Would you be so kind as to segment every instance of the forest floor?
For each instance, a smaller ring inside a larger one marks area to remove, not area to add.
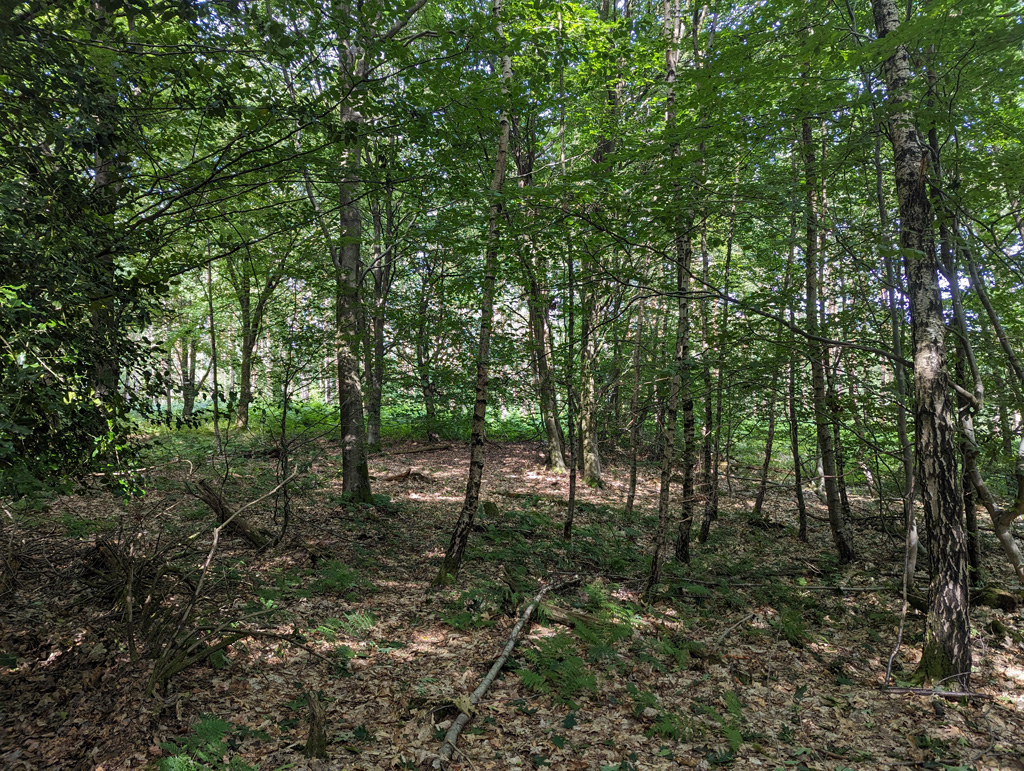
[[[1024,769],[1024,614],[982,606],[972,609],[973,698],[957,699],[882,687],[899,624],[903,546],[896,513],[883,513],[870,497],[853,499],[857,563],[838,566],[821,505],[810,496],[810,542],[799,542],[791,490],[770,488],[762,520],[751,519],[755,482],[736,479],[722,489],[721,512],[706,543],[693,545],[690,565],[667,564],[661,590],[647,607],[638,594],[656,518],[657,471],[642,468],[635,513],[623,516],[628,469],[613,457],[600,490],[580,488],[573,540],[561,541],[569,480],[546,472],[539,444],[488,445],[482,498],[497,505],[497,516],[481,514],[456,586],[430,588],[465,492],[467,446],[405,443],[369,458],[378,506],[347,506],[341,494],[339,450],[320,443],[317,456],[300,459],[289,524],[280,545],[261,551],[226,531],[211,552],[211,510],[185,489],[205,477],[236,509],[276,486],[273,458],[235,456],[225,477],[221,459],[173,460],[174,448],[148,474],[146,495],[126,502],[100,490],[52,499],[41,512],[4,502],[0,585],[0,767],[6,769],[430,769],[453,718],[503,648],[517,617],[542,585],[580,576],[580,582],[549,595],[460,737],[450,769],[590,769],[608,771],[690,768],[833,770],[899,768]],[[891,684],[905,687],[921,651],[924,617],[911,609]],[[1022,597],[990,530],[982,534],[986,579]],[[326,712],[327,760],[304,758],[312,708],[309,693]],[[281,501],[270,496],[243,512],[254,526],[281,531]],[[164,662],[197,660],[146,694],[160,652]],[[200,598],[186,618],[181,612],[192,595]],[[212,553],[202,584],[198,573]]]

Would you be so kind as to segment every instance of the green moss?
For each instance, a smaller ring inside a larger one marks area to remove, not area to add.
[[[916,685],[930,686],[957,674],[949,657],[936,640],[930,640],[924,647],[920,663],[909,680]]]

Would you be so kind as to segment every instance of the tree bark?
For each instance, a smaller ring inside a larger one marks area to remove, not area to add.
[[[580,451],[584,484],[596,488],[603,487],[602,466],[600,455],[598,433],[598,398],[596,381],[598,360],[598,339],[595,331],[597,300],[595,290],[587,288],[581,293],[582,337],[580,355],[580,378],[581,382],[580,405]]]
[[[390,292],[395,261],[395,206],[391,192],[391,182],[386,179],[382,214],[380,204],[371,204],[374,234],[374,261],[368,273],[372,280],[373,292],[372,306],[368,318],[368,338],[366,342],[368,366],[364,367],[367,384],[367,433],[366,442],[369,447],[379,447],[381,442],[381,413],[384,378],[385,341],[384,336],[388,297]]]
[[[343,453],[343,493],[356,503],[372,503],[372,497],[367,462],[363,391],[359,372],[358,347],[360,327],[360,287],[363,267],[361,258],[362,218],[360,196],[362,140],[359,133],[363,118],[359,111],[360,92],[364,85],[366,62],[357,46],[350,45],[344,54],[340,67],[343,84],[342,93],[349,93],[349,99],[340,106],[340,121],[353,135],[344,146],[341,164],[342,179],[338,186],[340,239],[331,249],[335,283],[335,350],[338,373],[338,391]]]
[[[636,493],[638,448],[641,420],[639,409],[639,398],[641,374],[641,349],[644,315],[644,300],[638,301],[636,321],[636,331],[633,352],[633,386],[630,398],[630,474],[624,515],[627,520],[632,516]]]
[[[489,379],[489,352],[493,318],[493,307],[500,236],[499,221],[502,211],[501,193],[505,182],[510,128],[508,112],[504,108],[499,119],[499,136],[493,177],[490,186],[490,200],[481,305],[476,384],[476,395],[470,442],[470,465],[464,502],[434,584],[443,585],[453,581],[461,567],[479,500],[485,457],[485,425]],[[504,100],[511,82],[512,74],[511,60],[508,52],[501,55],[501,93]],[[504,42],[501,14],[501,0],[493,0],[492,10],[498,37]]]
[[[690,369],[690,310],[691,276],[693,250],[690,230],[693,225],[693,217],[688,215],[681,225],[682,230],[676,235],[677,287],[678,297],[677,359],[679,386],[679,397],[683,414],[683,443],[681,459],[682,481],[680,509],[680,515],[675,546],[675,559],[687,565],[690,560],[690,541],[694,508],[694,476],[696,460],[694,405]]]
[[[802,121],[801,148],[805,181],[805,210],[806,232],[805,252],[806,266],[806,322],[808,329],[808,355],[811,363],[813,399],[816,432],[821,460],[829,522],[833,540],[841,565],[855,560],[855,553],[843,514],[843,509],[837,482],[833,435],[830,424],[824,365],[825,353],[823,346],[815,338],[819,337],[818,306],[818,252],[819,246],[817,176],[816,154],[811,120],[805,117]]]
[[[769,395],[768,414],[768,424],[763,465],[759,479],[759,484],[752,515],[755,519],[760,518],[766,493],[771,462],[773,455],[774,439],[776,427],[776,397],[774,389],[776,383],[774,377],[772,383],[772,390]]]
[[[564,443],[559,422],[559,413],[552,362],[553,358],[550,342],[549,332],[548,309],[550,302],[537,274],[546,270],[545,264],[540,259],[534,267],[535,273],[530,279],[529,311],[533,352],[541,412],[548,449],[548,466],[553,472],[561,474],[567,471],[564,453]]]
[[[896,186],[901,224],[900,243],[906,267],[914,348],[915,422],[918,480],[930,542],[932,573],[924,650],[916,677],[923,682],[939,682],[951,679],[965,691],[969,688],[972,655],[969,635],[966,544],[963,528],[963,500],[958,488],[955,417],[946,365],[945,328],[934,245],[932,209],[926,186],[926,175],[930,154],[914,124],[908,87],[913,76],[906,46],[898,43],[883,65],[890,110],[890,134],[894,152]],[[873,14],[877,34],[881,40],[898,31],[899,21],[894,0],[872,0]]]

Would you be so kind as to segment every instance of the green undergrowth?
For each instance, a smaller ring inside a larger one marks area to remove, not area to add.
[[[169,755],[160,761],[160,771],[258,771],[258,767],[245,763],[236,754],[242,742],[248,739],[269,740],[270,736],[262,731],[253,731],[244,727],[240,727],[213,715],[203,715],[187,735],[159,745]]]

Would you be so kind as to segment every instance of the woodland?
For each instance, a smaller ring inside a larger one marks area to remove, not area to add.
[[[1024,769],[1024,11],[1008,0],[760,0],[751,3],[627,0],[11,0],[0,15],[0,756],[4,769],[181,770],[386,769]]]

